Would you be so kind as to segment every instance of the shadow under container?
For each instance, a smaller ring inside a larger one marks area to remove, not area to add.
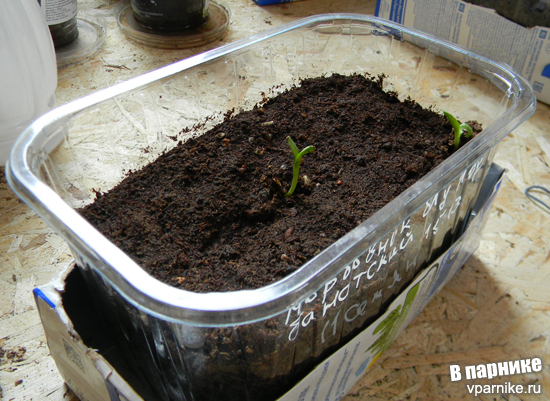
[[[22,136],[12,151],[7,173],[11,188],[66,240],[95,298],[125,353],[162,399],[197,400],[266,400],[278,398],[305,376],[313,367],[370,324],[416,274],[451,244],[461,231],[496,151],[496,144],[535,111],[536,100],[528,82],[508,67],[473,54],[462,48],[414,30],[373,17],[353,14],[330,14],[303,19],[156,70],[55,109],[34,123]],[[185,141],[188,127],[204,132],[222,119],[227,109],[250,109],[266,95],[271,96],[303,79],[332,73],[349,74],[355,73],[386,74],[385,89],[397,91],[401,99],[409,96],[423,106],[443,109],[463,120],[477,120],[484,125],[484,131],[385,207],[283,280],[259,289],[235,292],[199,294],[177,289],[155,280],[79,215],[76,209],[93,201],[96,191],[110,190],[131,170],[138,169],[175,145],[174,136]]]

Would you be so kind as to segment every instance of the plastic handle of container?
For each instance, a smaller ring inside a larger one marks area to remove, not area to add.
[[[550,196],[550,190],[544,187],[537,185],[532,185],[525,190],[525,194],[527,197],[540,204],[550,212],[550,206],[546,203],[532,194],[530,192],[535,189],[541,190]]]

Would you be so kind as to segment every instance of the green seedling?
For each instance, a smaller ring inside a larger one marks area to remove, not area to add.
[[[312,153],[316,150],[314,146],[309,146],[305,148],[299,152],[293,140],[292,140],[290,136],[286,138],[294,157],[293,170],[293,179],[291,187],[289,191],[284,195],[289,198],[294,192],[296,188],[298,180],[300,167],[303,156],[308,153]]]
[[[473,131],[471,127],[466,123],[460,124],[454,116],[447,112],[442,110],[444,114],[447,118],[449,122],[452,126],[454,130],[455,135],[454,140],[454,147],[456,151],[460,145],[460,140],[463,133],[464,133],[465,137],[469,138],[473,135]]]

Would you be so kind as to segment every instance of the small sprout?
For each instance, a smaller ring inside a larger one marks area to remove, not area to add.
[[[312,153],[316,150],[314,146],[309,146],[304,148],[300,153],[293,140],[288,135],[287,140],[290,147],[294,157],[293,170],[293,179],[291,187],[289,191],[284,195],[289,198],[294,192],[297,185],[299,175],[299,171],[302,159],[305,154]]]
[[[460,140],[464,131],[465,138],[469,138],[473,135],[473,131],[471,127],[466,123],[460,124],[454,116],[447,112],[442,110],[444,114],[447,118],[449,122],[452,126],[454,130],[455,135],[454,140],[454,147],[456,151],[460,145]]]
[[[262,126],[269,126],[274,124],[274,123],[273,121],[269,121],[267,122],[261,123]]]

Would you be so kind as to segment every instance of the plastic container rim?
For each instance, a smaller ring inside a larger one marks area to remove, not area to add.
[[[346,266],[345,254],[364,245],[380,227],[387,233],[395,224],[385,212],[390,207],[407,210],[412,201],[420,206],[433,195],[431,178],[437,174],[442,177],[457,173],[460,164],[475,160],[491,148],[534,112],[536,105],[534,93],[529,83],[506,65],[495,62],[454,44],[380,18],[358,14],[325,14],[306,18],[271,29],[244,39],[166,66],[107,88],[54,109],[37,120],[22,134],[13,147],[6,168],[8,183],[17,195],[22,199],[62,236],[86,260],[99,262],[93,268],[129,302],[136,307],[150,314],[172,322],[206,326],[219,326],[249,323],[277,315],[318,289],[337,272],[326,267],[341,258],[342,267]],[[367,23],[374,24],[429,41],[489,65],[513,81],[520,89],[517,102],[506,111],[511,117],[496,120],[485,129],[486,133],[496,132],[501,135],[480,135],[403,193],[364,222],[331,245],[292,274],[277,282],[258,289],[219,293],[195,293],[175,288],[156,280],[94,228],[54,191],[34,174],[31,164],[32,150],[45,134],[45,128],[67,120],[73,115],[96,104],[198,65],[221,57],[298,28],[312,28],[322,23]]]

